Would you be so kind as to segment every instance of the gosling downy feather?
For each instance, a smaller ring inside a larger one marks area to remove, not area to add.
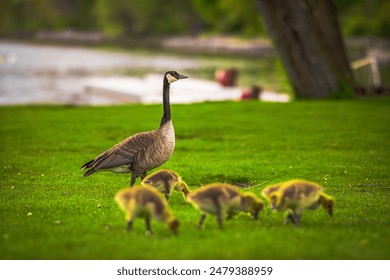
[[[274,192],[278,190],[279,190],[279,189],[281,185],[281,183],[278,183],[267,187],[263,189],[261,193],[263,197],[267,199],[267,200],[269,199],[269,195]]]
[[[216,216],[219,227],[222,228],[222,218],[226,215],[230,218],[238,212],[250,212],[256,220],[259,212],[263,209],[263,202],[253,194],[245,193],[247,194],[242,194],[235,189],[234,186],[224,183],[212,183],[196,190],[190,193],[187,198],[190,203],[203,212],[198,224],[198,229],[201,229],[203,223],[207,213],[211,214]]]
[[[150,219],[153,218],[158,221],[163,221],[174,234],[178,233],[180,223],[178,221],[170,212],[166,203],[155,189],[149,187],[137,186],[132,188],[128,188],[120,191],[116,194],[115,199],[119,206],[125,213],[125,218],[127,222],[127,228],[128,232],[132,229],[132,225],[135,218],[144,218],[147,232],[152,234],[152,231],[150,223]]]
[[[175,144],[175,135],[171,117],[169,96],[170,84],[177,80],[187,78],[186,76],[179,74],[175,71],[169,71],[164,74],[163,83],[163,115],[158,129],[151,131],[138,133],[127,138],[110,149],[102,153],[92,160],[84,164],[80,169],[90,169],[83,175],[86,177],[98,171],[108,170],[117,173],[131,173],[130,187],[134,185],[137,177],[145,178],[148,171],[160,166],[164,163],[169,160],[174,150]]]
[[[183,194],[186,199],[190,191],[187,185],[177,173],[171,170],[161,169],[149,175],[142,180],[141,184],[145,186],[150,186],[155,188],[165,195],[166,200],[169,201],[169,198],[173,190],[184,193]]]

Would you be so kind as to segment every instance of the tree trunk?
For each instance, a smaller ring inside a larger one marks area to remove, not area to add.
[[[354,88],[354,82],[353,75],[347,58],[344,44],[340,32],[335,8],[331,0],[257,0],[259,6],[259,10],[264,20],[269,33],[273,40],[275,45],[278,50],[297,97],[304,98],[324,98],[329,96],[333,92],[339,92],[347,87]]]

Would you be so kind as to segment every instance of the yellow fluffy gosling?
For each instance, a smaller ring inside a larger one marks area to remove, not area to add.
[[[152,235],[150,219],[153,218],[159,221],[164,221],[173,233],[177,235],[180,224],[178,220],[169,212],[166,202],[161,197],[158,191],[149,187],[138,186],[133,188],[129,188],[119,191],[114,198],[121,208],[125,213],[125,218],[127,222],[127,228],[128,232],[132,229],[132,225],[135,218],[144,218],[147,232]]]
[[[263,197],[264,197],[268,200],[269,199],[269,195],[274,192],[278,190],[279,190],[280,187],[282,183],[278,183],[267,187],[263,189],[261,193]]]
[[[190,191],[187,185],[178,174],[173,171],[165,169],[161,169],[146,177],[141,183],[142,185],[147,186],[151,186],[155,188],[164,194],[167,201],[169,201],[169,198],[173,190],[178,191],[183,193],[185,198],[187,197]]]
[[[257,197],[252,193],[246,193],[242,194],[236,190],[233,186],[225,183],[212,183],[196,190],[190,193],[187,200],[193,204],[197,208],[203,211],[198,224],[198,229],[201,229],[203,223],[206,217],[206,213],[208,213],[216,216],[219,227],[222,228],[222,218],[227,214],[228,219],[238,212],[250,212],[254,219],[257,219],[259,213],[263,207],[263,201]]]
[[[316,183],[298,179],[293,180],[287,181],[279,184],[273,185],[263,190],[262,193],[269,201],[272,209],[279,211],[287,210],[287,214],[285,224],[288,224],[290,220],[294,225],[298,226],[300,223],[300,219],[304,209],[315,210],[321,205],[328,213],[331,217],[333,214],[334,201],[332,197],[324,193],[322,187]]]

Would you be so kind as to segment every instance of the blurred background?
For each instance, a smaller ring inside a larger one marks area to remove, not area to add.
[[[161,76],[164,71],[174,69],[191,76],[189,80],[176,87],[180,95],[172,92],[172,103],[200,102],[207,100],[234,100],[259,98],[264,100],[286,102],[295,97],[295,91],[290,84],[291,80],[268,34],[256,1],[220,0],[196,0],[188,1],[174,0],[158,1],[154,0],[132,1],[106,0],[2,0],[0,6],[0,104],[49,103],[88,104],[108,104],[128,102],[153,103],[160,101]],[[388,94],[389,83],[390,1],[382,0],[333,0],[350,63],[362,95]]]

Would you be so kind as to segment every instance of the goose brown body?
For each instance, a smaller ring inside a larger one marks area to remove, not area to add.
[[[169,160],[174,150],[175,144],[175,136],[172,121],[170,121],[156,130],[138,133],[127,138],[112,148],[104,152],[91,161],[85,164],[82,168],[90,168],[85,174],[84,176],[88,176],[97,171],[106,170],[118,173],[132,173],[135,178],[142,176],[148,171],[162,165],[164,163]]]
[[[175,147],[175,136],[174,129],[171,117],[169,97],[169,93],[170,83],[187,77],[174,71],[169,71],[165,73],[163,81],[163,116],[158,129],[150,131],[138,133],[127,138],[108,150],[102,153],[92,160],[83,165],[80,169],[90,169],[84,174],[84,178],[98,171],[108,170],[117,173],[132,173],[130,186],[133,186],[137,177],[145,178],[148,171],[160,166],[170,159]]]
[[[120,191],[116,194],[115,199],[119,206],[125,213],[125,218],[127,222],[127,229],[130,231],[135,218],[145,218],[146,231],[152,233],[150,222],[151,217],[156,220],[165,222],[171,231],[175,234],[177,234],[179,226],[180,225],[176,218],[172,215],[168,209],[166,202],[162,199],[157,191],[149,187],[137,186],[132,188],[128,188]]]
[[[298,179],[288,181],[268,187],[262,191],[262,194],[270,201],[272,209],[279,211],[287,211],[286,224],[290,221],[295,225],[299,225],[302,214],[305,209],[312,210],[316,210],[320,205],[331,215],[333,215],[333,208],[334,202],[333,198],[324,193],[322,187],[316,183]]]
[[[250,212],[256,220],[259,212],[263,209],[263,202],[253,194],[249,193],[242,194],[235,189],[234,186],[224,183],[213,183],[198,189],[192,192],[188,195],[188,201],[203,212],[198,224],[198,229],[201,228],[207,213],[211,214],[216,216],[219,227],[222,228],[222,219],[226,214],[229,219],[230,218],[239,212]]]
[[[141,184],[145,186],[150,186],[155,188],[165,195],[166,200],[169,201],[169,198],[173,190],[182,192],[186,198],[190,191],[187,185],[177,173],[171,170],[161,169],[149,175],[142,180]]]

